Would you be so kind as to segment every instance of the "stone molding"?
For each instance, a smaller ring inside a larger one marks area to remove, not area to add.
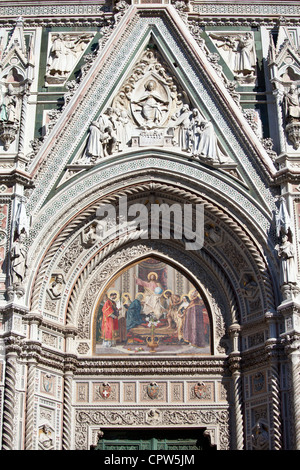
[[[226,409],[199,409],[195,408],[178,410],[171,408],[162,408],[156,407],[151,415],[149,415],[149,409],[136,409],[132,410],[128,409],[101,410],[91,409],[77,409],[75,418],[76,422],[75,447],[78,450],[87,450],[94,442],[88,439],[92,432],[92,428],[94,432],[102,430],[108,427],[122,426],[140,428],[148,428],[154,425],[166,427],[171,426],[206,428],[211,437],[216,436],[212,440],[211,444],[217,444],[219,450],[228,450],[230,445],[229,426],[229,411]],[[151,416],[156,417],[155,421]]]

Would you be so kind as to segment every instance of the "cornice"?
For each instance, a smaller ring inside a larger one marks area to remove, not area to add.
[[[78,366],[76,371],[76,375],[81,376],[97,374],[101,374],[106,376],[119,375],[151,375],[149,376],[185,375],[191,376],[196,375],[219,374],[223,375],[228,371],[227,362],[227,358],[215,357],[189,358],[173,358],[166,357],[158,359],[145,357],[137,359],[133,358],[128,359],[118,358],[100,358],[89,358],[78,360]]]
[[[276,19],[284,16],[293,19],[298,19],[300,15],[300,6],[298,1],[286,1],[274,0],[270,1],[252,0],[246,2],[243,0],[220,0],[216,1],[206,0],[195,0],[190,2],[190,12],[198,13],[203,17],[229,16],[232,18],[243,16],[250,18],[255,18],[259,21],[262,18],[270,17]],[[63,18],[76,16],[95,17],[95,15],[101,15],[105,11],[111,11],[113,7],[113,1],[77,0],[21,0],[13,2],[6,0],[2,0],[0,10],[2,19],[21,16],[26,16],[30,18],[37,16],[47,18],[51,17],[56,18],[63,17]],[[142,7],[150,7],[146,4],[141,4]]]

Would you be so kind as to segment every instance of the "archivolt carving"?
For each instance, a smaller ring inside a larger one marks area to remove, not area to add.
[[[82,274],[73,290],[69,303],[67,321],[78,326],[78,338],[87,340],[91,337],[92,312],[102,290],[109,281],[119,270],[145,256],[154,255],[164,258],[168,262],[184,269],[194,277],[194,281],[200,284],[210,303],[213,315],[216,343],[219,353],[229,352],[226,340],[222,344],[221,339],[227,338],[225,326],[236,319],[236,308],[235,300],[227,281],[220,271],[217,266],[211,267],[208,263],[204,252],[198,257],[187,255],[181,245],[164,245],[160,243],[151,242],[142,244],[132,243],[114,252],[108,257],[100,252]],[[218,281],[211,273],[218,274]],[[75,317],[77,311],[79,317]]]
[[[191,204],[204,204],[205,212],[215,217],[229,232],[234,233],[236,237],[243,246],[252,261],[252,265],[256,267],[258,273],[262,279],[262,284],[264,287],[264,303],[267,308],[272,308],[274,303],[274,294],[272,285],[263,255],[257,245],[246,232],[246,228],[241,226],[222,209],[213,204],[202,197],[183,188],[174,187],[174,186],[157,182],[141,184],[126,188],[120,192],[109,195],[86,208],[75,217],[60,233],[47,252],[37,274],[32,296],[31,301],[31,309],[37,308],[40,296],[43,295],[43,285],[46,274],[52,274],[47,271],[55,253],[59,250],[69,237],[83,227],[87,221],[94,217],[99,204],[105,204],[114,203],[123,195],[129,196],[140,195],[150,190],[167,194],[167,195],[179,198],[183,203],[187,202]]]

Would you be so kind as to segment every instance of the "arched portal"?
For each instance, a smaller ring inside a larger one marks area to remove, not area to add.
[[[167,183],[157,173],[151,182],[134,182],[134,178],[141,178],[138,173],[122,190],[109,186],[90,193],[78,211],[74,212],[72,207],[63,206],[60,218],[65,221],[57,238],[51,238],[51,230],[45,236],[42,246],[47,246],[43,253],[36,251],[33,256],[41,261],[32,281],[31,309],[43,311],[43,333],[46,341],[48,332],[53,330],[53,321],[62,323],[61,334],[66,340],[63,344],[67,361],[64,376],[65,383],[64,434],[69,447],[79,449],[87,449],[98,443],[97,435],[109,429],[140,430],[204,429],[218,449],[241,448],[243,444],[243,415],[241,405],[241,356],[237,336],[246,319],[260,317],[273,306],[272,270],[267,269],[264,255],[272,257],[258,227],[241,225],[235,216],[236,208],[225,209],[207,196]],[[133,300],[138,292],[134,275],[147,281],[149,273],[155,273],[163,287],[163,293],[169,289],[181,296],[195,289],[204,301],[209,321],[209,339],[203,348],[177,343],[178,337],[170,332],[179,333],[175,320],[169,327],[167,315],[154,333],[161,333],[158,347],[151,350],[147,342],[150,329],[145,321],[132,328],[130,337],[127,330],[122,338],[119,324],[116,337],[106,338],[108,347],[103,347],[102,319],[99,315],[105,295],[109,297],[109,291],[117,291],[117,297],[127,293]],[[204,203],[204,244],[200,250],[187,250],[183,239],[143,239],[139,230],[123,229],[99,238],[93,230],[93,224],[97,222],[97,208],[102,204],[110,204],[117,209],[123,195],[128,196],[128,207],[138,203],[148,204],[149,200],[169,204]],[[55,297],[53,291],[59,278],[62,282],[60,294]],[[251,330],[245,330],[245,341],[251,334]]]

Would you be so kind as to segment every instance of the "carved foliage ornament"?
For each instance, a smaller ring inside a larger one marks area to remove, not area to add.
[[[76,415],[76,427],[75,444],[77,450],[86,449],[88,445],[87,438],[89,431],[89,427],[96,426],[130,426],[128,427],[141,426],[158,425],[166,427],[170,426],[189,426],[206,427],[208,428],[217,426],[219,430],[219,446],[220,450],[228,450],[230,445],[229,428],[229,412],[226,410],[198,410],[194,409],[184,409],[180,410],[168,409],[144,410],[138,409],[130,410],[126,409],[102,410],[77,410]]]

